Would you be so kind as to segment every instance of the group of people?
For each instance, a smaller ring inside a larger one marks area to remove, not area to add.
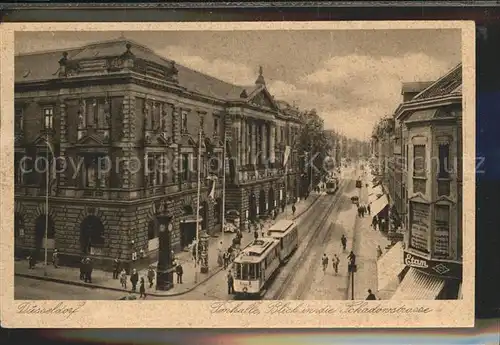
[[[35,269],[36,263],[36,256],[35,252],[31,252],[27,258],[28,259],[29,269]],[[57,249],[54,249],[52,255],[52,263],[54,268],[58,268],[59,266],[59,253]]]
[[[374,230],[378,230],[377,229],[381,231],[386,232],[389,230],[389,222],[383,217],[374,216],[372,219],[372,227]]]
[[[366,205],[359,205],[358,208],[357,213],[358,211],[358,217],[362,218],[366,215],[370,215],[371,213],[371,209],[370,204]]]

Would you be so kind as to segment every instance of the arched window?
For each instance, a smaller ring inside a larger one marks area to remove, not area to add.
[[[158,224],[156,220],[153,220],[149,222],[148,229],[148,240],[150,240],[154,239],[158,237]]]

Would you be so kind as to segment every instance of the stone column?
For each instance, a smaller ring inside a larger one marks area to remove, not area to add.
[[[269,161],[271,164],[275,164],[275,151],[276,131],[276,127],[274,123],[271,123],[270,126],[270,137],[269,144],[270,142],[269,155]]]
[[[250,164],[256,164],[256,126],[255,122],[251,120],[250,124],[251,128],[251,160]]]
[[[261,138],[262,145],[261,146],[262,150],[261,155],[261,162],[262,164],[266,164],[267,162],[268,154],[267,139],[268,133],[267,126],[268,126],[267,122],[264,122],[261,126],[262,137]]]

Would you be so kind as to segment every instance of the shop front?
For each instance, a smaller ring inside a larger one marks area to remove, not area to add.
[[[439,260],[432,260],[408,251],[404,251],[404,263],[409,269],[398,288],[391,299],[394,300],[450,300],[459,298],[459,292],[462,279],[462,265],[456,262],[452,262]]]

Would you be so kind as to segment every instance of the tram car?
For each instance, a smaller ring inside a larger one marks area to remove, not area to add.
[[[280,260],[281,264],[285,264],[288,260],[291,255],[295,252],[298,247],[298,229],[297,225],[294,221],[282,219],[277,222],[268,229],[267,235],[279,241],[280,243]]]
[[[338,178],[334,177],[329,179],[326,182],[326,193],[329,194],[335,194],[337,191],[339,186],[339,182]]]
[[[277,272],[280,266],[280,241],[273,238],[261,238],[256,240],[249,246],[243,249],[234,261],[234,292],[236,298],[244,298],[259,297],[266,291],[268,284]]]

